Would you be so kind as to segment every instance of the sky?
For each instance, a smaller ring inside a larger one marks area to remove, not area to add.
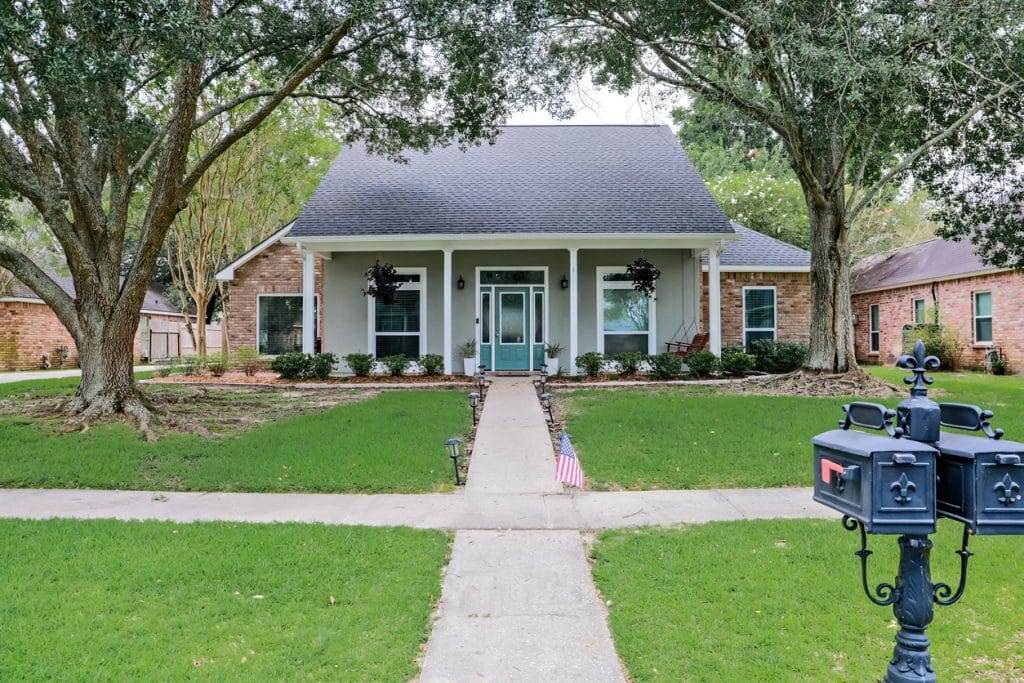
[[[545,111],[521,111],[511,116],[506,123],[510,125],[569,124],[597,125],[602,124],[671,124],[671,113],[674,103],[666,103],[659,98],[656,105],[651,90],[636,88],[624,95],[596,86],[584,81],[566,95],[575,112],[574,116],[564,120],[555,119]]]

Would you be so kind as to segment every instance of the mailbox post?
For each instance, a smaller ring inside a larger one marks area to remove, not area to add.
[[[935,604],[946,606],[956,603],[965,593],[969,557],[968,542],[972,534],[1024,534],[1024,444],[1001,440],[1003,430],[991,430],[992,412],[966,404],[938,404],[927,397],[927,388],[934,380],[925,373],[940,366],[937,358],[925,355],[924,343],[918,340],[913,355],[901,357],[897,365],[914,372],[903,380],[911,385],[911,397],[892,410],[880,404],[856,402],[843,406],[845,417],[838,429],[814,436],[814,500],[843,513],[844,528],[860,532],[861,549],[854,554],[860,559],[863,591],[876,606],[891,606],[899,625],[893,654],[884,679],[885,683],[919,683],[936,681],[926,631],[933,618]],[[964,524],[960,555],[960,575],[957,587],[933,582],[930,571],[931,540],[939,515]],[[900,563],[894,582],[869,586],[867,534],[899,534]],[[985,433],[984,437],[944,432],[941,427]],[[872,429],[885,435],[851,430],[851,426]]]

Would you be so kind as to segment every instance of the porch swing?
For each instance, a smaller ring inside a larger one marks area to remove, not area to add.
[[[710,335],[706,332],[700,331],[696,317],[688,323],[683,322],[676,331],[673,336],[674,341],[670,341],[666,342],[666,351],[682,357],[685,357],[692,353],[707,350],[710,340]],[[695,331],[691,338],[690,331]],[[680,339],[681,331],[684,336]],[[689,341],[682,341],[687,338],[689,338]]]

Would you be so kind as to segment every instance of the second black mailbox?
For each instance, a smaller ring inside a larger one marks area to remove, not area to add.
[[[943,426],[986,433],[986,437],[978,437],[944,431],[937,445],[939,450],[937,503],[939,515],[963,522],[976,534],[1024,534],[1024,490],[1024,444],[1001,440],[1002,430],[992,430],[988,422],[993,414],[974,405],[946,403],[940,405]]]
[[[930,534],[936,531],[936,464],[938,451],[927,444],[896,437],[892,422],[895,412],[880,404],[859,402],[843,406],[846,416],[839,429],[819,434],[813,438],[815,478],[814,499],[863,523],[868,534]],[[874,434],[850,430],[851,425],[887,431],[888,435]]]

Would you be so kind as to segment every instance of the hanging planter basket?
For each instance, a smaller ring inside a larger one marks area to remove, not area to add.
[[[366,271],[367,288],[361,291],[363,295],[373,297],[383,304],[388,305],[394,303],[396,293],[401,285],[397,271],[392,264],[386,263],[382,264],[378,261]]]
[[[656,289],[656,283],[661,274],[660,270],[642,256],[626,267],[626,274],[632,278],[634,290],[641,292],[649,298],[654,296]]]

